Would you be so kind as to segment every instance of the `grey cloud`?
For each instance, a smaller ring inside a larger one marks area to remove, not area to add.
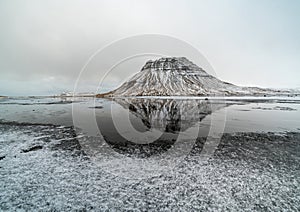
[[[152,33],[170,35],[189,42],[203,53],[215,69],[219,78],[241,85],[258,85],[264,87],[299,87],[300,69],[299,57],[300,53],[300,44],[299,15],[296,10],[300,8],[298,1],[281,2],[274,6],[273,1],[253,1],[249,2],[231,1],[114,1],[36,1],[32,0],[24,1],[5,0],[0,2],[0,80],[0,94],[13,95],[58,92],[65,89],[72,90],[79,72],[87,60],[95,51],[116,40],[137,34]],[[124,70],[110,76],[110,80],[106,84],[112,86],[129,77],[132,72],[138,72],[143,61],[131,63],[132,68],[128,66]],[[105,73],[106,67],[101,67],[89,79],[85,79],[87,90],[96,85],[101,75]],[[35,91],[35,87],[39,87],[39,91]]]

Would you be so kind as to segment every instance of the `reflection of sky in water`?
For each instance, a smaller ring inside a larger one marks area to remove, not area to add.
[[[251,103],[243,106],[237,105],[233,105],[227,109],[227,119],[225,132],[236,132],[243,131],[247,132],[256,131],[260,132],[262,131],[266,132],[271,131],[295,131],[300,129],[300,104],[280,103]],[[275,108],[277,107],[282,107],[282,110]],[[288,110],[290,109],[296,109],[294,110]]]

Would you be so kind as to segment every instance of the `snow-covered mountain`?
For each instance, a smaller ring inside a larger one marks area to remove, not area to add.
[[[281,94],[288,91],[269,89],[265,89],[254,87],[245,87],[237,86],[227,82],[222,81],[211,75],[184,57],[171,57],[169,58],[163,58],[153,61],[151,60],[146,63],[141,70],[130,79],[124,83],[118,88],[110,92],[103,94],[98,94],[97,97],[110,96],[172,96],[218,96],[223,95],[228,96],[257,95],[261,96],[270,94],[271,95]]]

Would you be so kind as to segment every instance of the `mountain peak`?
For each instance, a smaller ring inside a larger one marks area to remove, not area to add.
[[[173,70],[180,71],[187,71],[195,68],[196,67],[202,70],[202,69],[198,67],[186,58],[184,57],[163,57],[156,60],[150,60],[146,62],[141,71],[147,70],[164,71],[175,71]]]

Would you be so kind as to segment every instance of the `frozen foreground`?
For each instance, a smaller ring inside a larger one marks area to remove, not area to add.
[[[198,163],[202,160],[197,154],[202,140],[197,141],[196,146],[185,160],[171,172],[146,179],[132,180],[121,178],[100,169],[80,150],[80,146],[75,140],[69,140],[73,133],[72,128],[63,128],[52,126],[15,125],[11,124],[1,125],[0,131],[1,135],[0,141],[1,151],[0,171],[1,175],[0,188],[1,210],[14,210],[18,209],[33,210],[89,210],[93,209],[130,210],[138,209],[143,210],[167,210],[171,209],[190,210],[207,209],[214,210],[285,210],[300,211],[300,205],[300,163],[300,133],[275,134],[271,133],[249,133],[225,134],[222,139],[219,148],[207,163]]]
[[[122,171],[129,171],[133,168],[132,164],[123,163],[117,158],[101,163],[106,157],[104,148],[100,149],[100,159],[96,161],[82,144],[90,140],[92,136],[86,133],[77,133],[68,120],[71,103],[67,101],[47,100],[11,100],[0,102],[0,107],[3,112],[0,124],[0,210],[52,210],[56,211],[69,210],[106,210],[117,211],[121,210],[136,211],[178,210],[185,211],[196,210],[267,211],[300,211],[300,146],[299,101],[257,101],[239,102],[231,101],[221,105],[215,102],[209,107],[206,101],[166,100],[117,100],[120,110],[129,105],[133,115],[132,121],[139,124],[144,123],[146,128],[152,126],[162,130],[165,125],[169,131],[165,136],[171,136],[180,126],[184,132],[197,122],[205,127],[209,121],[210,114],[217,116],[223,109],[227,108],[227,127],[215,152],[206,162],[200,154],[206,141],[205,137],[199,136],[187,156],[171,170],[143,178],[133,177],[129,178],[108,169],[122,164]],[[128,152],[132,147],[121,142],[108,144],[119,154],[146,163],[157,146],[137,150],[142,152]],[[105,116],[105,100],[97,100],[95,108],[85,101],[75,103],[87,111],[94,111],[101,121]],[[102,128],[102,132],[109,143],[115,141],[109,132]],[[173,120],[177,120],[177,105],[181,108],[181,125]],[[194,112],[195,106],[203,112],[197,116]],[[163,117],[170,117],[168,110],[172,107],[171,120]],[[167,145],[162,148],[162,152],[171,147]],[[153,166],[161,169],[159,162]],[[146,104],[152,109],[144,110]],[[159,114],[161,122],[156,122]],[[89,143],[90,147],[96,143]]]

